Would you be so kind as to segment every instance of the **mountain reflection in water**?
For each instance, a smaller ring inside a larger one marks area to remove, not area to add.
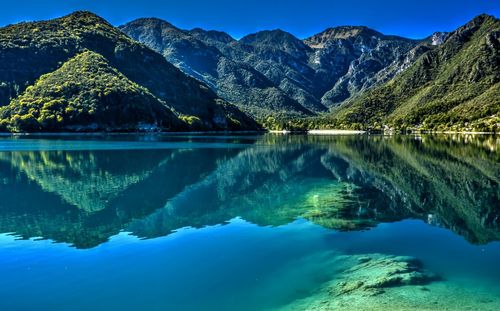
[[[327,228],[338,230],[358,230],[370,228],[380,223],[416,218],[447,228],[476,244],[500,240],[500,164],[499,139],[491,136],[286,136],[272,135],[240,137],[222,136],[159,136],[128,137],[133,141],[142,140],[141,148],[127,145],[123,137],[109,138],[97,147],[84,148],[94,140],[78,141],[79,148],[61,148],[57,150],[30,149],[30,143],[37,143],[37,138],[0,138],[0,158],[0,232],[13,234],[22,238],[40,237],[70,244],[77,248],[93,248],[121,231],[126,231],[143,238],[164,236],[179,228],[223,224],[237,216],[260,226],[278,226],[303,218]],[[22,150],[14,149],[18,140],[28,145]],[[126,148],[100,148],[118,143]],[[47,139],[48,143],[65,139],[58,136]]]

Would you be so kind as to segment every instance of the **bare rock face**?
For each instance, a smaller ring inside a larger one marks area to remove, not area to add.
[[[319,90],[322,104],[330,108],[337,106],[364,90],[368,89],[379,82],[378,73],[382,71],[404,55],[420,42],[396,36],[388,36],[366,27],[343,26],[328,29],[323,32],[304,40],[313,50],[309,63],[317,71],[317,79],[322,81],[323,89]]]
[[[433,46],[440,45],[444,42],[448,34],[449,33],[443,32],[437,32],[432,35],[432,41],[431,43]]]

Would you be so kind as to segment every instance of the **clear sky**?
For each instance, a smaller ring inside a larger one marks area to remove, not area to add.
[[[24,21],[48,19],[65,15],[76,10],[89,10],[103,17],[116,26],[140,17],[158,17],[166,20],[181,28],[190,29],[196,27],[221,30],[225,31],[237,38],[264,29],[274,29],[278,28],[291,32],[301,39],[332,26],[347,25],[365,25],[385,33],[421,39],[435,31],[450,31],[463,24],[478,14],[485,13],[500,17],[500,0],[318,0],[233,0],[79,0],[18,0],[16,1],[2,1],[0,13],[0,25],[4,25]]]

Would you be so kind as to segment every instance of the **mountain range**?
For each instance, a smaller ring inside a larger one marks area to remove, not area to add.
[[[236,40],[225,33],[196,29],[189,31],[179,29],[165,21],[153,19],[139,19],[120,27],[124,33],[160,53],[169,61],[186,73],[204,82],[222,97],[227,99],[253,115],[260,116],[275,114],[306,116],[325,111],[340,104],[353,95],[393,75],[389,74],[378,77],[378,73],[421,42],[394,36],[387,36],[365,27],[339,27],[329,29],[302,41],[291,34],[281,30],[262,31]]]
[[[24,23],[0,28],[0,108],[0,125],[12,131],[97,130],[137,130],[142,128],[168,130],[192,130],[258,129],[257,124],[237,108],[221,99],[204,84],[186,75],[154,51],[133,40],[103,19],[89,12],[76,12],[68,16],[48,21]]]
[[[419,127],[426,129],[439,129],[466,130],[483,129],[489,131],[498,131],[500,114],[500,21],[490,16],[482,15],[449,34],[440,46],[425,53],[414,61],[412,65],[387,83],[362,94],[337,111],[335,118],[345,123],[371,124],[376,127],[382,123],[388,123],[400,128]]]
[[[91,12],[77,12],[51,21],[23,23],[0,28],[0,130],[18,131],[113,131],[161,130],[166,131],[283,129],[332,128],[395,129],[498,131],[500,102],[499,69],[500,21],[493,16],[481,15],[451,33],[437,32],[421,40],[386,35],[364,26],[346,26],[331,28],[305,39],[300,39],[281,29],[261,31],[236,40],[224,32],[200,29],[184,30],[158,18],[142,18],[116,28]]]

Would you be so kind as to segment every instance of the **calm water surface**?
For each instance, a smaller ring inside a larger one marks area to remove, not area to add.
[[[499,138],[489,136],[249,136],[88,135],[84,136],[0,136],[0,310],[248,310],[293,309],[295,302],[313,296],[338,273],[331,257],[366,254],[406,255],[418,258],[426,268],[441,277],[438,284],[470,290],[474,296],[483,295],[475,309],[493,310],[495,304],[500,304],[500,164]],[[438,295],[430,284],[429,298]]]

